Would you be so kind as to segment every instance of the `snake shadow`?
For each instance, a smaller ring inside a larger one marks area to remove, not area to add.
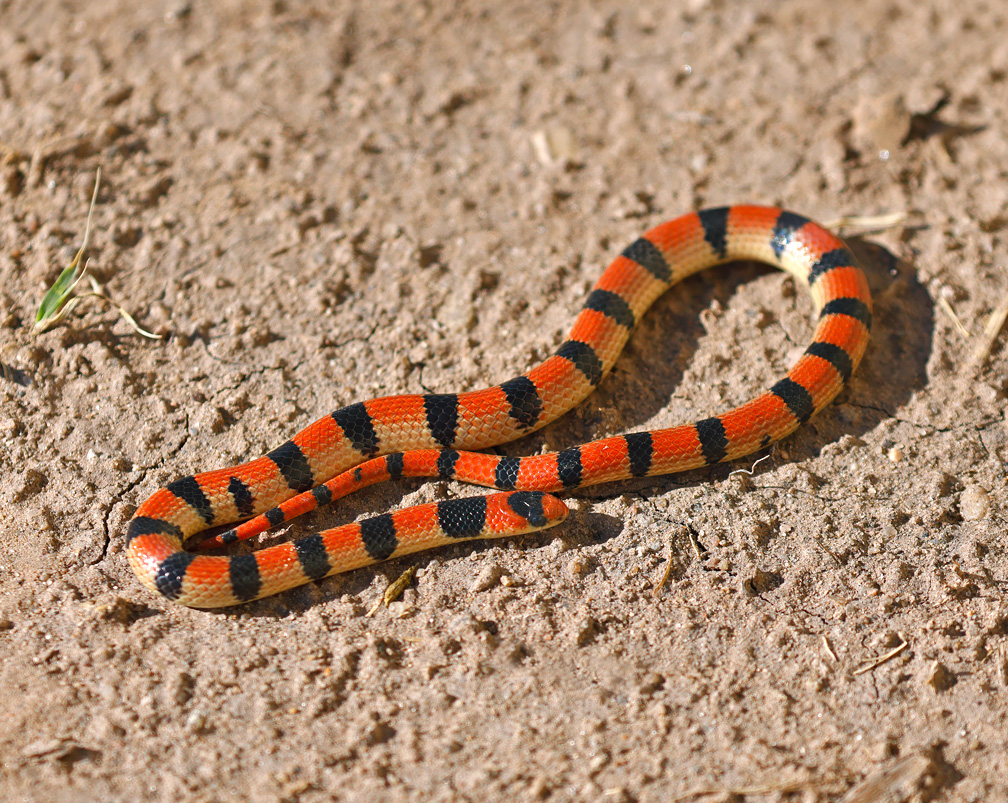
[[[873,299],[873,323],[871,337],[864,358],[852,379],[831,404],[786,439],[791,462],[800,462],[816,458],[825,446],[847,435],[861,438],[898,412],[927,382],[926,368],[932,352],[935,322],[933,300],[917,277],[916,268],[880,245],[858,238],[847,238],[846,243],[858,259],[867,276]],[[681,473],[601,485],[574,492],[579,498],[604,499],[630,492],[648,496],[676,487],[690,487],[726,478],[732,471],[750,466],[766,450],[731,462]],[[660,376],[660,366],[638,364],[639,358],[631,351],[626,371],[640,371],[646,376]],[[616,404],[626,411],[627,432],[643,417],[617,399]],[[746,267],[742,280],[762,272],[762,266]]]
[[[523,551],[531,552],[548,547],[559,537],[572,549],[601,544],[621,535],[626,524],[617,517],[582,508],[571,512],[571,526],[562,526],[545,531],[503,539],[464,539],[457,543],[386,561],[296,587],[285,592],[240,606],[240,614],[245,617],[277,620],[301,614],[318,605],[348,596],[359,599],[361,605],[371,606],[380,597],[380,590],[375,590],[375,576],[384,578],[379,588],[385,588],[411,567],[421,571],[433,563],[450,563],[463,560],[471,570],[470,581],[475,581],[485,564],[464,561],[470,555],[517,541]],[[239,608],[231,607],[200,611],[209,615],[235,613]],[[398,504],[393,498],[383,507],[375,504],[378,513]],[[304,533],[299,528],[288,536],[275,539],[280,542]],[[338,520],[322,526],[336,526],[346,520],[345,512]],[[241,548],[230,552],[234,554],[247,551]]]
[[[630,432],[642,427],[668,404],[669,397],[680,384],[704,332],[698,314],[770,269],[754,263],[740,263],[711,277],[709,271],[685,280],[656,302],[640,325],[611,374],[577,410],[532,435],[497,449],[500,453],[522,455],[574,445],[611,434],[614,417],[618,431]],[[861,438],[891,416],[926,384],[926,367],[931,354],[934,329],[934,306],[913,265],[901,260],[885,248],[857,237],[845,240],[865,270],[873,296],[873,327],[868,348],[856,375],[833,403],[788,438],[790,458],[797,463],[818,456],[823,446],[849,434]],[[371,587],[377,572],[391,582],[410,566],[421,568],[433,561],[456,560],[499,543],[492,539],[479,539],[386,562],[309,584],[243,607],[243,615],[279,619],[345,595],[361,596]],[[402,496],[419,488],[424,479],[382,484],[309,515],[287,535],[276,535],[263,544],[295,537],[313,530],[333,526],[360,515],[375,515],[402,504]],[[742,465],[749,467],[756,455],[741,460],[682,473],[600,485],[572,493],[572,498],[605,499],[629,493],[647,497],[680,487],[691,487],[724,478]],[[598,544],[619,536],[626,528],[622,519],[583,508],[572,513],[574,527],[565,535],[557,529],[523,537],[522,544],[530,549],[541,548],[558,536],[579,544]],[[602,405],[615,409],[615,416],[597,414]]]
[[[642,321],[612,371],[595,392],[570,413],[528,437],[497,448],[498,452],[519,455],[564,448],[619,432],[630,432],[651,426],[650,420],[668,406],[670,397],[689,399],[689,388],[679,387],[704,333],[698,314],[717,300],[726,301],[745,284],[773,270],[757,263],[741,262],[718,270],[702,272],[680,283],[658,300]],[[846,239],[866,273],[873,298],[873,327],[865,356],[853,378],[830,405],[786,439],[796,461],[817,456],[823,447],[846,434],[861,437],[891,416],[926,384],[926,366],[931,355],[934,327],[934,305],[912,266],[881,246],[857,237]],[[707,478],[721,476],[753,461],[751,457],[681,475]],[[697,410],[696,418],[730,409],[726,402],[716,410]],[[764,391],[766,387],[753,382],[748,398]],[[612,410],[607,416],[599,412],[606,406]]]

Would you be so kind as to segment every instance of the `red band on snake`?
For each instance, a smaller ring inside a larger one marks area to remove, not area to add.
[[[553,493],[605,482],[678,472],[739,458],[786,436],[832,401],[860,362],[868,341],[872,314],[868,283],[850,251],[834,235],[800,215],[770,207],[732,206],[691,213],[653,228],[629,246],[611,263],[591,292],[568,337],[555,354],[525,374],[487,389],[457,394],[396,395],[355,403],[321,418],[266,455],[239,466],[184,477],[157,491],[138,508],[128,527],[126,552],[131,566],[144,585],[172,601],[195,607],[222,607],[257,599],[327,576],[462,539],[499,537],[540,530],[560,523],[569,511]],[[580,403],[606,376],[640,318],[656,298],[681,279],[706,268],[734,260],[756,260],[784,269],[809,289],[818,319],[812,343],[785,376],[760,396],[728,412],[676,427],[605,438],[555,453],[516,458],[475,452],[515,439],[544,426]],[[218,544],[242,539],[373,483],[405,476],[453,479],[500,489],[500,493],[412,507],[310,535],[243,555],[219,556],[185,551],[185,540],[210,527],[248,520],[211,541]]]

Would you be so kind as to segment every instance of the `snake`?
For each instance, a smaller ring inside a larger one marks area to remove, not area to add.
[[[554,494],[593,485],[690,470],[744,457],[792,433],[835,398],[862,360],[872,324],[872,301],[866,276],[845,244],[827,229],[796,213],[769,206],[733,205],[692,212],[654,227],[626,247],[605,270],[589,294],[567,338],[552,355],[526,373],[491,387],[467,392],[390,395],[351,404],[322,417],[267,454],[240,465],[182,477],[157,490],[137,508],[127,527],[125,553],[141,584],[167,600],[197,608],[227,607],[266,597],[321,578],[445,544],[535,532],[557,525],[569,515],[567,505]],[[708,267],[740,260],[758,261],[784,270],[809,291],[817,318],[812,341],[784,377],[758,396],[729,411],[675,427],[611,436],[555,452],[516,457],[482,451],[536,431],[581,403],[606,377],[645,310],[672,285]],[[207,554],[209,549],[240,541],[373,484],[407,476],[453,480],[497,489],[488,496],[464,496],[400,509],[242,554]],[[233,526],[187,550],[186,542],[209,528]]]

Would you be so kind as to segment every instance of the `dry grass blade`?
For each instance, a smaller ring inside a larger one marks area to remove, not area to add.
[[[89,245],[94,211],[100,186],[101,172],[99,167],[96,176],[95,186],[89,208],[82,244],[71,263],[62,271],[57,279],[44,296],[37,313],[34,329],[39,332],[44,331],[61,318],[66,312],[64,305],[73,289],[82,278],[86,269],[86,263],[82,264],[82,259]]]
[[[943,296],[939,296],[938,305],[950,319],[957,330],[963,338],[970,338],[970,334],[961,321],[948,299]]]
[[[134,331],[143,336],[152,339],[161,339],[161,335],[152,333],[142,328],[128,311],[105,295],[93,277],[87,274],[87,261],[82,261],[90,241],[94,213],[101,181],[101,171],[99,167],[96,174],[95,186],[89,208],[82,244],[73,259],[45,294],[39,307],[33,329],[37,333],[44,332],[68,315],[84,298],[98,298],[116,307],[120,315]],[[87,276],[92,291],[71,296],[78,283]]]
[[[890,767],[874,773],[860,783],[843,796],[838,803],[902,803],[916,794],[928,775],[935,771],[934,760],[927,755],[918,753],[906,757]]]
[[[885,654],[854,671],[852,674],[856,676],[869,672],[881,665],[887,662],[898,655],[908,647],[909,643],[901,633],[899,635],[901,643],[896,646]]]
[[[976,346],[969,362],[969,367],[975,371],[983,365],[1008,317],[1008,296],[1002,301],[989,317],[979,341]]]
[[[670,544],[668,555],[666,561],[664,570],[660,578],[655,581],[653,585],[652,593],[654,597],[658,597],[660,593],[667,583],[671,575],[673,567],[673,552]]]
[[[823,224],[827,229],[844,229],[846,236],[851,236],[853,232],[846,230],[855,230],[859,234],[864,234],[882,231],[897,227],[907,219],[906,213],[900,212],[889,213],[889,214],[869,216],[844,216],[828,221]]]

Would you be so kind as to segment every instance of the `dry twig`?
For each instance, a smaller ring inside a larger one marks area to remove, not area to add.
[[[899,654],[910,645],[902,633],[898,633],[901,643],[883,655],[852,673],[855,676],[867,673],[893,658]]]

